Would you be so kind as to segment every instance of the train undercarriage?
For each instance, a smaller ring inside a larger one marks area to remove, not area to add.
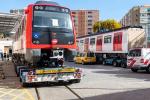
[[[65,66],[63,63],[64,50],[62,49],[53,49],[55,50],[49,49],[34,49],[30,55],[29,57],[28,54],[16,54],[18,53],[13,54],[13,61],[16,74],[20,77],[20,81],[21,81],[23,85],[26,84],[36,83],[47,82],[72,82],[70,83],[74,82],[79,83],[81,79],[81,75],[82,73],[81,69],[76,68],[68,66]],[[31,50],[30,51],[31,53]]]

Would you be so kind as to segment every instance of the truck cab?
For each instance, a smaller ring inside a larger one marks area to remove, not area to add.
[[[109,65],[113,65],[115,67],[121,66],[122,67],[126,67],[126,61],[127,63],[126,55],[124,54],[107,54],[103,61],[103,62],[104,65],[108,64]]]
[[[127,58],[127,64],[128,68],[130,68],[133,72],[137,72],[139,70],[147,70],[145,71],[150,72],[150,48],[137,48],[129,50],[129,52]]]

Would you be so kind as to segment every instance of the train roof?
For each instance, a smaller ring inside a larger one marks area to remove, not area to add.
[[[101,34],[110,33],[108,32],[118,31],[123,29],[134,28],[139,28],[143,29],[142,26],[127,26],[125,27],[124,27],[116,29],[103,32],[100,32],[96,33],[83,36],[77,37],[78,38],[82,38],[86,37],[93,36]]]
[[[55,2],[51,1],[38,1],[34,4],[50,4],[59,6],[59,4]]]

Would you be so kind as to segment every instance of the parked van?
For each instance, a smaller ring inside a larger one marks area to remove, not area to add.
[[[147,70],[145,71],[150,72],[150,48],[137,48],[130,50],[128,54],[127,60],[127,64],[128,68],[130,68],[133,72],[137,72],[139,70]]]

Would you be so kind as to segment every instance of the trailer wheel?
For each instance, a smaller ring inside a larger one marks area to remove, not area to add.
[[[147,73],[150,73],[150,66],[148,66],[146,70]]]
[[[76,83],[80,83],[81,79],[76,79],[74,80],[70,80],[69,83],[71,84]]]
[[[82,61],[82,65],[85,65],[84,61]]]
[[[73,82],[77,83],[80,83],[81,79],[77,79]]]
[[[29,85],[29,83],[21,82],[21,86],[24,87],[28,87]]]
[[[131,68],[132,73],[133,72],[137,72],[139,70],[137,69]]]
[[[117,67],[117,62],[114,61],[113,64],[114,67]]]
[[[124,68],[126,68],[126,64],[125,63],[121,63],[121,67]]]
[[[102,64],[105,65],[106,65],[105,61],[103,61]]]

